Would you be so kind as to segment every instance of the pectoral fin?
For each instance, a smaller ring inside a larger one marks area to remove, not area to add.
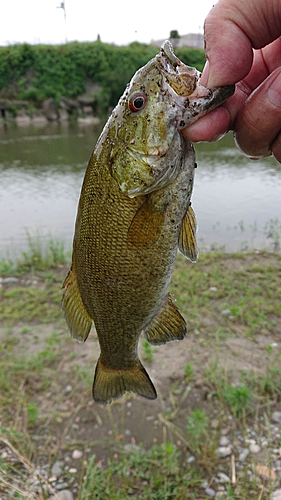
[[[89,334],[93,321],[86,310],[81,297],[75,273],[71,268],[63,285],[64,291],[62,301],[62,306],[69,329],[73,338],[81,342],[85,342]]]
[[[183,219],[182,224],[179,240],[179,249],[182,254],[187,258],[193,262],[196,262],[198,255],[198,250],[197,246],[196,237],[197,226],[195,213],[190,205]]]
[[[140,248],[147,248],[151,245],[156,242],[162,229],[164,223],[165,217],[165,211],[161,210],[154,211],[149,202],[148,198],[140,207],[137,212],[131,223],[128,233],[128,244]]]
[[[155,345],[159,345],[164,344],[170,341],[177,340],[181,340],[185,337],[186,333],[186,324],[184,319],[181,315],[178,308],[173,302],[170,294],[168,294],[166,301],[159,313],[158,313],[144,332],[145,337],[151,344]]]

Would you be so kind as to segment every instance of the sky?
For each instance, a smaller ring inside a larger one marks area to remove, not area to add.
[[[99,34],[102,41],[122,45],[135,41],[148,43],[153,39],[161,39],[169,37],[170,30],[178,30],[180,35],[203,32],[204,19],[214,4],[215,0],[157,0],[143,0],[136,2],[129,0],[65,0],[66,24],[64,18],[64,10],[60,8],[61,0],[1,0],[0,5],[0,17],[1,21],[0,40],[0,45],[6,45],[18,42],[39,43],[62,43],[66,40],[95,41]]]

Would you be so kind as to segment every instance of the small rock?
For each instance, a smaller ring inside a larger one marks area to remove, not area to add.
[[[76,468],[70,468],[69,471],[69,473],[74,474],[78,471],[77,470]]]
[[[230,478],[225,474],[221,472],[220,471],[217,475],[219,482],[225,483],[229,483],[230,482]]]
[[[223,436],[221,437],[219,442],[221,446],[228,446],[230,444],[230,440],[225,436]]]
[[[213,286],[214,287],[210,287],[209,290],[209,291],[214,292],[215,292],[219,289],[217,287]]]
[[[82,457],[83,453],[82,451],[78,450],[74,450],[72,454],[72,458],[75,459],[80,459]]]
[[[281,412],[277,411],[276,411],[272,413],[272,419],[274,423],[281,423]]]
[[[0,281],[4,284],[14,283],[18,283],[19,279],[15,277],[6,277],[8,278],[4,278]]]
[[[63,490],[67,489],[68,485],[67,483],[63,482],[61,483],[56,485],[56,488],[59,490]]]
[[[211,428],[216,429],[219,427],[220,423],[218,419],[213,419],[211,422]]]
[[[252,443],[249,448],[251,453],[256,454],[260,452],[261,448],[258,444],[254,443],[256,444]]]
[[[191,463],[195,461],[195,457],[191,455],[191,456],[188,457],[187,462],[187,463]]]
[[[223,315],[230,315],[230,310],[228,309],[224,309],[226,310],[222,310],[221,313]]]
[[[56,461],[53,465],[51,469],[51,476],[57,478],[61,475],[63,471],[62,467],[62,463],[60,461]]]
[[[242,450],[239,455],[239,460],[243,462],[244,461],[245,461],[249,454],[249,450],[246,448],[242,449]]]
[[[133,452],[139,452],[141,450],[140,446],[129,443],[124,445],[124,451],[129,454]]]
[[[66,489],[56,493],[56,496],[51,496],[49,500],[73,500],[73,496],[71,491]]]
[[[72,387],[70,384],[66,386],[65,389],[65,393],[70,393],[72,391]]]
[[[265,479],[269,480],[270,479],[275,480],[277,477],[275,472],[271,469],[270,469],[266,466],[261,465],[257,465],[256,468],[258,475]]]
[[[215,497],[216,496],[216,492],[211,488],[206,488],[205,491],[206,494],[211,497]]]
[[[231,446],[221,446],[216,450],[216,454],[218,458],[224,458],[230,455],[231,455],[232,451]]]
[[[270,500],[281,500],[281,489],[276,490],[274,493],[273,491],[271,498],[270,496]]]

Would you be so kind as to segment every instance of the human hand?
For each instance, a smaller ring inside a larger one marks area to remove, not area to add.
[[[279,37],[281,33],[281,2],[277,0],[235,0],[219,0],[207,17],[205,23],[206,65],[202,74],[201,83],[206,86],[210,87],[236,83],[236,92],[222,107],[218,108],[202,118],[184,130],[184,135],[193,142],[216,140],[230,129],[234,129],[234,134],[237,145],[243,152],[251,157],[258,157],[269,156],[272,152],[277,160],[281,162],[281,44]]]

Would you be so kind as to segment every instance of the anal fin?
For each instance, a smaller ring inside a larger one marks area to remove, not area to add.
[[[186,324],[184,319],[181,315],[178,308],[173,302],[170,294],[168,294],[166,301],[161,309],[158,314],[154,317],[152,321],[145,330],[144,334],[146,338],[151,344],[155,345],[159,345],[164,344],[170,341],[177,340],[181,340],[185,337],[186,333]]]
[[[157,395],[156,391],[146,371],[139,360],[134,367],[126,369],[113,369],[103,365],[99,358],[96,368],[93,386],[93,397],[96,402],[102,404],[109,403],[111,400],[119,397],[127,391],[131,391],[143,397],[150,399],[155,399]]]
[[[62,308],[72,337],[81,342],[85,342],[89,334],[93,321],[86,310],[82,300],[78,286],[77,279],[74,271],[71,269],[68,274],[63,285],[64,291],[62,301]]]
[[[187,258],[193,262],[196,262],[198,255],[198,250],[196,238],[197,225],[195,213],[190,205],[182,221],[182,225],[179,240],[179,249],[182,254]]]

